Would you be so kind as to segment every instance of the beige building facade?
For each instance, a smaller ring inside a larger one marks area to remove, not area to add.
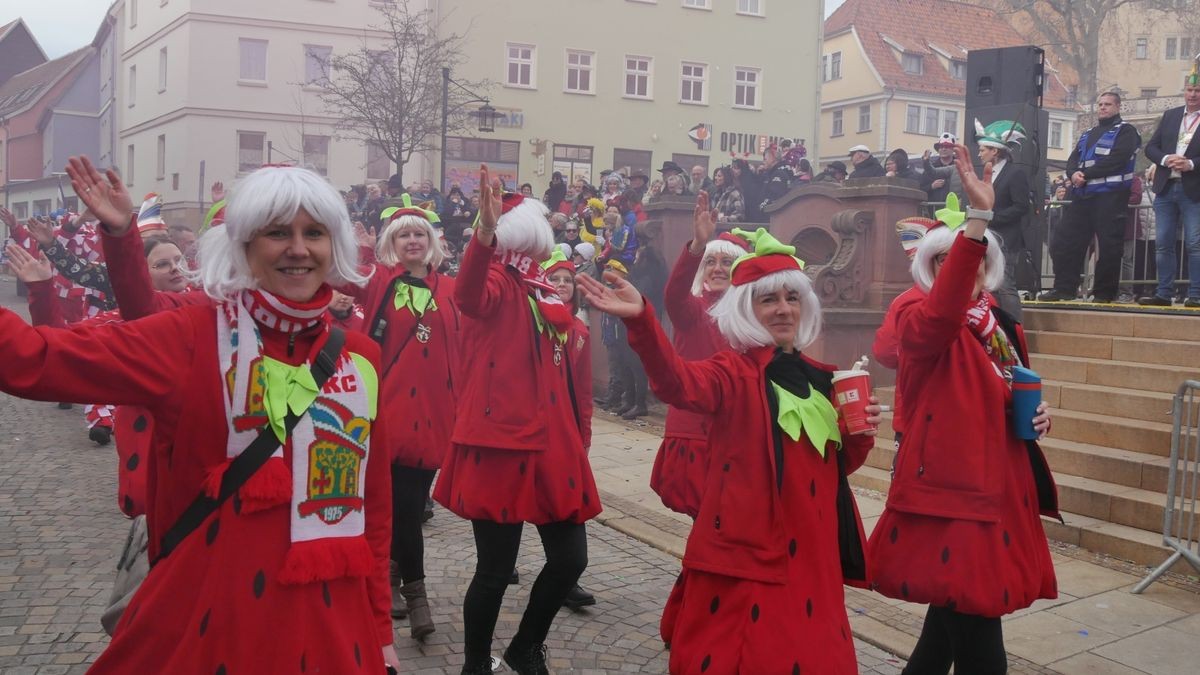
[[[491,81],[490,102],[503,114],[494,133],[452,138],[447,145],[447,182],[473,187],[480,161],[487,161],[511,184],[530,182],[539,196],[555,171],[596,182],[604,168],[657,175],[663,161],[676,161],[687,169],[699,164],[710,172],[736,155],[759,158],[768,144],[786,138],[808,145],[810,157],[815,151],[822,2],[816,0],[556,0],[552,2],[496,2],[492,0],[430,0],[447,25],[468,33],[466,64],[452,75],[457,79]],[[437,180],[439,157],[430,157],[417,172]]]
[[[1139,4],[1123,5],[1104,21],[1098,65],[1098,91],[1119,90],[1123,96],[1122,116],[1142,128],[1144,142],[1148,138],[1164,110],[1182,105],[1183,81],[1200,49],[1200,15],[1196,15],[1194,3],[1191,15],[1150,10]]]

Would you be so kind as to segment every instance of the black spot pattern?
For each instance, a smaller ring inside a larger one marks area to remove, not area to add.
[[[795,557],[797,550],[798,545],[797,544],[797,540],[793,538],[789,542],[788,548],[790,557]]]
[[[131,513],[134,509],[134,503],[132,499],[129,495],[126,495],[123,502],[124,506],[124,511],[127,513]]]
[[[306,654],[302,654],[300,664],[300,672],[302,673],[306,672]]]
[[[586,492],[584,492],[582,496],[582,501],[585,506],[591,505],[590,504],[590,495]]]
[[[721,525],[720,517],[721,516],[717,515],[714,520],[714,528],[718,530],[719,530]]]
[[[815,479],[810,480],[810,495],[813,497],[817,496],[816,495],[816,490]]]
[[[481,461],[481,455],[480,451],[476,451],[474,458],[474,464],[479,465]]]
[[[710,613],[714,614],[718,611],[720,603],[719,596],[714,596],[710,604]]]
[[[909,591],[907,581],[901,583],[901,593],[902,597],[907,598],[909,594]]]
[[[701,672],[706,672],[709,667],[710,667],[711,663],[711,655],[706,655],[702,661],[700,669]]]
[[[227,675],[227,670],[225,664],[220,664],[215,671],[215,675]]]
[[[1010,536],[1007,530],[1003,532],[1003,542],[1005,547],[1009,547],[1010,543]]]
[[[206,531],[205,539],[207,545],[211,545],[215,540],[219,531],[220,520],[215,518],[210,523]]]
[[[1009,604],[1009,600],[1010,598],[1008,589],[1006,588],[1004,591],[1004,603],[1006,606]]]
[[[137,432],[144,432],[148,425],[148,421],[145,415],[139,415],[134,422],[132,426],[133,430]]]
[[[414,385],[410,390],[410,397],[414,397],[415,398],[417,391],[416,387]]]
[[[423,358],[427,359],[429,356],[429,351],[428,347],[424,347],[422,350],[422,354]]]
[[[556,393],[552,390],[549,395],[549,401],[552,405],[557,403],[556,402]]]
[[[323,601],[327,608],[331,608],[332,602],[331,593],[327,582],[322,582],[322,597]]]
[[[754,604],[751,609],[750,615],[752,622],[756,622],[759,618],[760,614],[760,610],[758,605]]]
[[[679,456],[681,457],[685,455],[686,449],[683,445],[683,444],[676,443],[676,445],[678,452]]]
[[[791,675],[800,675],[801,673],[801,669],[798,663],[794,663],[791,673],[793,674]]]
[[[894,525],[889,534],[889,541],[893,544],[895,544],[898,538],[898,527]]]
[[[199,634],[202,638],[204,636],[207,630],[211,612],[211,607],[203,615],[199,625]]]
[[[361,668],[362,664],[361,651],[358,643],[355,643],[354,648],[354,654],[355,660],[357,665]]]
[[[140,463],[140,457],[138,453],[133,453],[128,459],[126,463],[126,469],[130,471],[135,471]]]
[[[690,451],[689,453],[689,457],[688,459],[689,463],[694,463],[695,459],[695,455],[694,451]]]
[[[526,461],[522,460],[519,465],[519,472],[521,475],[525,475],[527,468]]]
[[[570,489],[575,489],[576,485],[576,481],[575,481],[574,477],[569,477],[568,480],[568,485]]]
[[[812,618],[814,608],[813,601],[810,597],[806,602],[806,613],[809,618]]]
[[[260,569],[256,574],[253,581],[253,592],[256,599],[260,599],[265,591],[265,573]]]
[[[950,558],[950,552],[948,546],[944,547],[941,553],[941,561],[943,564],[947,564]]]
[[[731,467],[730,463],[725,463],[723,467],[723,471],[727,473],[730,472]]]

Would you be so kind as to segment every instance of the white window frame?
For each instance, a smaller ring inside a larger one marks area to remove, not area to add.
[[[323,89],[329,83],[330,69],[329,59],[332,55],[332,45],[303,44],[304,87]],[[309,65],[314,65],[321,71],[319,76],[314,78]]]
[[[689,9],[711,11],[712,7],[711,4],[711,0],[681,0],[682,7]]]
[[[653,100],[653,83],[654,61],[653,57],[633,55],[627,55],[623,58],[625,62],[624,75],[624,98],[643,100]],[[644,77],[645,83],[645,95],[637,94],[637,80]],[[642,70],[630,68],[631,62],[645,63],[646,69]],[[630,78],[634,78],[634,90],[631,94],[630,87],[631,82]]]
[[[128,70],[127,85],[127,108],[133,108],[136,104],[136,92],[137,70],[136,64],[129,66]]]
[[[739,109],[762,110],[762,68],[734,66],[734,76],[733,107]],[[748,98],[752,99],[750,103],[746,103],[744,93],[748,93]],[[753,75],[753,81],[742,78]]]
[[[842,51],[837,51],[830,54],[829,65],[829,81],[837,80],[842,78],[841,66],[842,64]]]
[[[168,66],[168,47],[165,46],[160,49],[159,54],[158,93],[162,93],[166,91],[168,78],[167,76]]]
[[[936,136],[940,134],[941,124],[941,110],[933,106],[928,106],[924,109],[921,130],[921,135]]]
[[[166,137],[164,133],[157,136],[156,153],[156,180],[164,180],[166,173],[165,169],[166,161]]]
[[[958,127],[959,123],[959,110],[944,109],[942,115],[941,128],[943,133],[950,133],[957,137],[961,133]],[[951,118],[953,118],[953,122],[950,122]]]
[[[1164,52],[1164,60],[1176,60],[1178,52],[1179,42],[1177,37],[1172,36],[1165,39]]]
[[[736,14],[747,16],[765,17],[765,4],[766,0],[736,0]]]
[[[238,130],[235,135],[236,141],[236,152],[238,171],[239,176],[260,169],[265,162],[265,153],[266,133],[260,131]],[[258,158],[256,162],[250,163],[243,163],[241,153],[245,150],[242,146],[242,142],[243,136],[256,136],[259,142],[258,151]]]
[[[703,62],[695,61],[680,61],[680,76],[679,103],[687,105],[708,105],[709,64]],[[683,86],[686,82],[691,84],[690,90],[693,94],[698,83],[701,95],[699,100],[683,97]],[[684,74],[685,68],[701,68],[703,74],[699,77]]]
[[[1064,123],[1060,121],[1050,121],[1049,140],[1048,147],[1059,149],[1063,148],[1064,130]],[[1057,131],[1057,141],[1055,138]]]
[[[595,95],[596,91],[596,53],[590,50],[566,49],[564,56],[564,71],[563,92],[572,94]],[[572,75],[576,77],[576,87],[572,88],[570,84]],[[587,88],[578,86],[586,75]],[[573,57],[577,62],[572,63]],[[583,63],[586,58],[587,64]]]
[[[1137,60],[1145,60],[1149,58],[1149,38],[1145,37],[1139,37],[1135,39],[1135,54],[1134,58]]]
[[[862,104],[858,106],[858,133],[868,132],[871,130],[872,120],[872,106],[869,104]],[[864,116],[865,118],[865,126],[864,123]]]
[[[832,110],[831,117],[831,137],[839,137],[844,135],[844,115],[842,109]]]
[[[952,79],[965,80],[967,75],[967,62],[961,60],[953,59],[950,62],[950,74]],[[961,73],[961,78],[956,74],[956,70]]]
[[[912,75],[924,75],[924,57],[920,54],[909,52],[901,52],[901,62],[902,70],[905,74]],[[916,71],[910,70],[906,67],[905,60],[907,59],[911,59],[915,61],[916,67]]]
[[[255,38],[238,38],[239,69],[237,83],[241,85],[254,86],[267,86],[269,75],[269,41]],[[244,69],[245,63],[245,49],[252,45],[261,45],[262,51],[262,78],[247,77]]]
[[[905,133],[916,134],[920,136],[923,119],[923,110],[921,106],[912,104],[906,104],[905,127]],[[915,129],[913,123],[913,111],[916,110],[916,118]]]
[[[505,87],[525,89],[537,89],[537,46],[533,44],[506,42],[504,56],[504,70],[503,81]],[[519,82],[520,69],[522,65],[528,66],[529,76],[529,83],[524,83]],[[510,52],[514,49],[529,49],[529,58],[513,57]],[[510,70],[514,64],[518,66],[518,81],[514,82],[509,79]]]

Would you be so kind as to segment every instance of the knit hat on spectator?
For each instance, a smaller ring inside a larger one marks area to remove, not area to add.
[[[137,222],[139,233],[143,236],[159,232],[166,233],[167,229],[165,221],[161,218],[162,201],[160,196],[155,193],[148,193],[138,213]]]
[[[872,152],[869,147],[863,144],[859,144],[850,148],[847,155],[852,155],[857,152],[865,152],[869,154]]]
[[[586,242],[578,243],[574,248],[574,254],[580,256],[589,261],[595,257],[595,247],[592,243]]]
[[[795,246],[784,245],[775,238],[764,228],[760,227],[754,232],[733,228],[732,233],[754,243],[754,252],[746,254],[735,261],[730,271],[731,285],[738,286],[748,284],[774,273],[791,270],[804,271],[805,263],[795,256]]]
[[[977,117],[974,121],[977,143],[981,146],[1003,149],[1008,149],[1011,144],[1020,144],[1026,137],[1025,129],[1020,123],[1012,120],[1001,120],[993,122],[984,127]]]

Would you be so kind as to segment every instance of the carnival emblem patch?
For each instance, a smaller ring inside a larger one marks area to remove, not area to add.
[[[354,416],[348,408],[327,398],[317,398],[308,411],[314,427],[315,440],[308,449],[307,499],[297,506],[301,518],[315,516],[327,525],[336,524],[352,512],[363,510],[362,490],[359,483],[362,464],[366,457],[371,424],[368,419]]]

